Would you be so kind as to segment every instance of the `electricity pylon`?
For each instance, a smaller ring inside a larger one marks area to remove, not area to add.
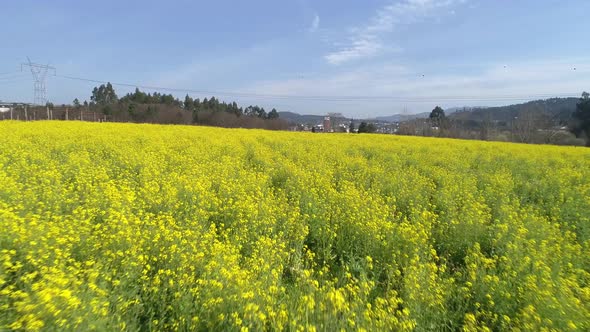
[[[33,76],[34,84],[34,100],[33,104],[43,106],[47,103],[46,92],[46,78],[48,70],[52,70],[54,75],[57,73],[55,67],[34,63],[27,57],[28,63],[21,63],[21,72],[24,65],[30,67],[31,72]]]

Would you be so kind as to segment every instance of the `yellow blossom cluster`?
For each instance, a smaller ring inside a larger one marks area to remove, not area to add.
[[[70,122],[2,122],[0,129],[0,330],[51,331],[257,331],[261,330],[312,331],[502,331],[590,331],[590,149],[378,135],[330,135],[200,127]]]

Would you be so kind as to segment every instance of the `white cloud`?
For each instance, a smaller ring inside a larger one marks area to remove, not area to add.
[[[584,59],[556,60],[550,59],[531,59],[523,62],[512,62],[508,67],[503,63],[486,64],[467,74],[462,65],[457,65],[451,72],[427,73],[423,78],[422,73],[409,66],[401,66],[384,63],[372,64],[330,75],[288,80],[262,81],[255,83],[241,91],[247,93],[255,93],[268,96],[263,99],[270,104],[280,101],[282,110],[289,110],[305,114],[323,114],[327,112],[338,111],[353,117],[389,115],[402,112],[406,106],[411,113],[427,111],[437,104],[444,107],[463,106],[485,106],[504,105],[553,96],[578,96],[590,86],[590,60]],[[290,96],[303,96],[306,98],[281,98],[273,99],[271,95]],[[577,64],[574,72],[572,63]]]
[[[308,30],[308,31],[313,33],[313,32],[317,31],[320,25],[320,16],[317,14],[315,14],[314,18]]]
[[[358,58],[372,56],[378,53],[383,47],[382,43],[376,36],[369,34],[361,36],[355,36],[351,41],[351,45],[338,51],[327,54],[324,58],[331,64],[336,65],[350,61]]]
[[[382,37],[385,34],[393,32],[398,25],[416,23],[430,17],[442,9],[446,9],[454,5],[465,2],[467,0],[404,0],[400,2],[393,2],[386,6],[378,10],[369,23],[361,27],[354,28],[348,39],[347,45],[338,50],[325,55],[324,57],[330,64],[337,65],[357,59],[373,56],[386,49],[399,49],[399,47],[386,47]]]

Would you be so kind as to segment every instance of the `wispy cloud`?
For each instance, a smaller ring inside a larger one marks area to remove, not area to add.
[[[325,55],[324,57],[330,64],[337,65],[357,59],[373,56],[386,49],[399,49],[399,47],[386,46],[383,40],[383,35],[393,32],[398,25],[416,23],[421,21],[455,5],[466,2],[468,0],[404,0],[393,2],[378,10],[366,25],[352,29],[352,33],[348,36],[347,45],[335,51]]]
[[[590,60],[584,59],[531,59],[526,61],[506,63],[491,63],[483,65],[473,72],[466,74],[461,65],[457,65],[452,72],[431,72],[424,76],[411,66],[382,63],[366,65],[334,74],[301,79],[261,81],[244,88],[243,92],[271,95],[308,96],[327,96],[334,97],[311,101],[299,100],[295,97],[291,100],[281,100],[286,104],[283,108],[302,113],[322,114],[332,111],[339,111],[352,116],[367,116],[388,115],[401,112],[408,105],[410,112],[419,112],[431,110],[437,103],[444,107],[459,106],[485,106],[504,105],[532,99],[541,98],[536,96],[577,96],[590,85]],[[346,99],[352,96],[363,96],[367,98],[357,103],[350,101],[337,102],[337,98]],[[576,63],[576,71],[571,65]]]
[[[317,31],[320,25],[320,16],[316,13],[310,26],[308,30],[308,31],[313,33],[313,32]]]

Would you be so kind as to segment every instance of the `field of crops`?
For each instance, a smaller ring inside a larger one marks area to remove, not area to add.
[[[0,127],[0,330],[251,330],[327,331],[348,330],[543,330],[590,330],[590,149],[376,135],[292,133],[198,127],[66,122],[4,122]]]

